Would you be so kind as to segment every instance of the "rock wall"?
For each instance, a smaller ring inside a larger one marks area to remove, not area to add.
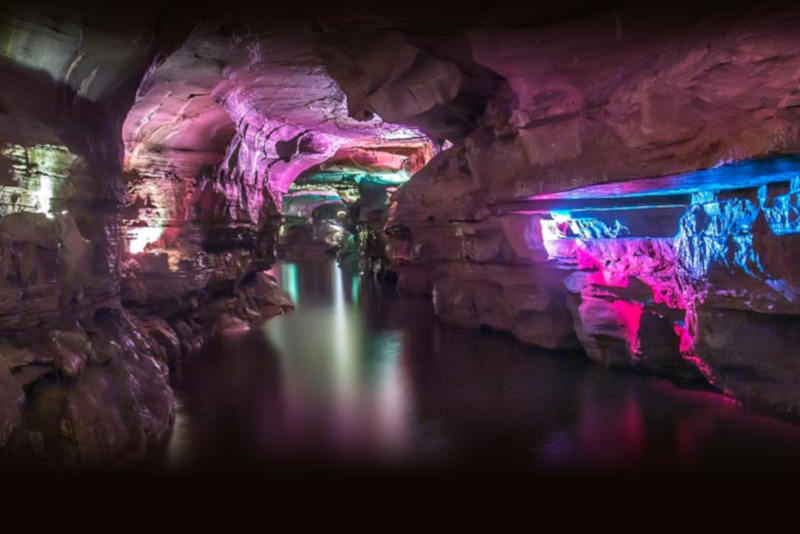
[[[274,206],[259,200],[247,205],[236,181],[215,172],[234,130],[219,135],[225,140],[217,157],[213,142],[187,154],[186,145],[168,145],[148,151],[124,141],[126,118],[133,107],[133,116],[157,69],[193,29],[185,16],[174,18],[157,10],[81,9],[16,5],[0,13],[0,270],[0,464],[3,469],[79,469],[119,466],[141,460],[164,443],[175,409],[169,379],[180,363],[214,333],[243,326],[291,308],[292,304],[263,271],[274,261],[270,239],[252,232],[252,206],[269,215]],[[158,239],[172,240],[160,254],[136,254]],[[197,140],[208,138],[201,124],[192,124]],[[233,213],[229,196],[245,207]],[[160,222],[158,238],[153,240],[152,221]],[[211,114],[225,114],[215,103]]]
[[[3,458],[24,456],[41,467],[69,467],[136,457],[163,438],[170,424],[173,397],[167,384],[166,368],[157,360],[126,313],[120,309],[118,266],[120,259],[119,210],[127,198],[121,179],[122,146],[119,130],[140,81],[159,43],[151,15],[133,12],[124,32],[115,24],[111,13],[96,12],[89,18],[74,10],[10,8],[0,15],[0,172],[3,188],[0,238],[3,260],[0,366],[3,379]]]
[[[515,30],[482,28],[468,31],[471,60],[503,77],[505,84],[490,97],[477,127],[459,138],[394,195],[392,215],[386,227],[401,290],[431,295],[440,318],[472,328],[483,325],[510,331],[523,341],[548,348],[582,348],[590,358],[608,366],[632,368],[689,380],[702,377],[741,402],[797,417],[800,400],[795,393],[800,383],[792,326],[798,318],[797,287],[794,274],[797,158],[797,111],[794,103],[800,57],[791,51],[800,39],[797,8],[767,6],[745,12],[732,10],[674,16],[630,7],[560,24]]]
[[[160,441],[173,411],[168,375],[210,335],[290,309],[291,304],[264,271],[273,263],[284,198],[292,184],[312,177],[414,175],[385,202],[386,182],[351,221],[365,265],[382,271],[391,259],[403,291],[432,295],[438,315],[449,322],[509,330],[523,341],[549,348],[580,348],[603,365],[627,367],[689,379],[704,378],[740,401],[798,415],[795,324],[798,319],[797,229],[800,164],[797,159],[800,10],[777,1],[751,8],[705,4],[609,8],[603,1],[581,10],[568,1],[552,7],[486,6],[451,12],[443,5],[404,4],[402,17],[390,5],[272,9],[235,5],[191,11],[162,8],[14,6],[0,12],[0,444],[0,456],[26,454],[36,465],[68,467],[140,457]]]
[[[12,6],[0,16],[0,244],[4,281],[0,291],[0,332],[11,347],[1,367],[3,390],[0,425],[5,455],[35,448],[41,464],[71,467],[139,457],[159,443],[173,413],[167,370],[179,375],[180,363],[215,333],[244,326],[293,307],[265,271],[274,263],[282,195],[302,172],[335,156],[340,148],[352,146],[381,166],[380,146],[423,137],[417,129],[387,123],[379,117],[356,120],[348,115],[344,94],[328,74],[314,41],[302,31],[302,17],[275,15],[256,23],[238,10],[190,13],[170,8],[58,7],[41,5]],[[88,380],[102,382],[105,373],[112,388],[87,394],[107,404],[110,434],[85,438],[81,434],[91,411],[87,403],[73,406],[72,395]],[[58,338],[63,330],[87,342],[74,350],[76,362],[62,363],[58,343],[40,347],[32,339]],[[116,336],[115,344],[132,348],[117,357],[95,356],[97,342]],[[134,436],[139,417],[149,420],[152,428]],[[99,454],[103,440],[113,440],[117,445]],[[118,369],[134,379],[113,382]],[[71,442],[69,450],[52,443]]]

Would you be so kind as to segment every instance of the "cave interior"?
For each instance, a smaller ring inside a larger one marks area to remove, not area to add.
[[[601,366],[702,383],[734,403],[795,422],[800,416],[800,11],[789,2],[724,5],[705,3],[578,2],[567,0],[547,7],[498,2],[474,8],[443,3],[300,2],[295,6],[203,5],[149,2],[99,6],[30,2],[0,7],[0,441],[0,458],[47,457],[47,464],[64,470],[86,461],[107,465],[139,459],[167,438],[176,409],[171,380],[215,336],[293,311],[293,300],[268,273],[279,261],[334,257],[370,278],[392,282],[401,294],[431,299],[437,320],[460,326],[508,332],[526,346],[579,352]]]

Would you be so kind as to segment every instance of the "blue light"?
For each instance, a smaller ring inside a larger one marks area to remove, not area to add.
[[[681,174],[654,178],[646,178],[609,183],[584,187],[566,191],[531,196],[531,200],[605,198],[627,198],[700,193],[711,191],[719,191],[751,188],[773,183],[796,181],[800,173],[800,156],[793,155],[768,159],[752,160],[729,163],[714,168]]]

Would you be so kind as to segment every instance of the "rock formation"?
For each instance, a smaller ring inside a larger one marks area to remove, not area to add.
[[[797,417],[798,403],[792,324],[797,320],[796,282],[788,267],[794,244],[798,168],[795,90],[800,57],[785,52],[798,38],[796,9],[771,7],[742,12],[734,10],[673,19],[665,12],[619,10],[542,28],[469,30],[473,60],[503,76],[508,84],[488,101],[481,125],[436,157],[394,196],[394,215],[388,226],[401,286],[408,291],[432,294],[439,317],[467,326],[485,325],[513,332],[520,340],[549,348],[583,347],[589,357],[607,366],[623,366],[685,378],[700,375],[737,400]]]
[[[795,339],[800,313],[798,262],[800,78],[800,10],[781,3],[720,8],[704,1],[651,8],[565,1],[546,8],[497,5],[455,10],[443,5],[297,5],[276,11],[240,5],[188,10],[182,6],[98,7],[13,6],[0,11],[0,261],[0,460],[23,457],[41,467],[72,468],[140,459],[163,440],[174,411],[168,377],[213,334],[259,321],[293,306],[266,272],[277,259],[340,252],[376,274],[397,273],[401,291],[430,295],[440,319],[462,325],[507,330],[524,342],[552,349],[580,349],[600,364],[707,381],[736,400],[796,417],[800,408],[800,377]]]

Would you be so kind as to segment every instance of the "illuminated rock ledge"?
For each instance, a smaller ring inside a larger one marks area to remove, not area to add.
[[[800,406],[797,327],[800,293],[798,129],[800,122],[800,9],[777,1],[752,12],[737,5],[707,6],[704,0],[581,10],[572,2],[518,4],[493,12],[496,2],[453,9],[441,3],[316,6],[224,3],[205,11],[122,5],[65,7],[33,1],[0,9],[0,454],[0,461],[21,451],[38,467],[76,468],[81,465],[141,459],[162,441],[174,409],[169,381],[208,337],[291,309],[291,303],[268,274],[278,254],[293,257],[333,253],[372,274],[399,277],[400,290],[431,295],[439,317],[464,326],[506,329],[525,342],[553,349],[579,349],[601,364],[708,381],[735,399],[797,417]]]
[[[395,255],[407,263],[401,270],[401,288],[432,293],[438,315],[448,321],[472,327],[484,325],[513,332],[520,340],[547,348],[583,348],[589,357],[609,367],[624,367],[689,379],[701,377],[735,399],[764,408],[796,415],[800,406],[797,329],[800,325],[800,278],[795,267],[800,236],[798,217],[800,190],[800,162],[795,158],[742,162],[698,173],[595,187],[495,204],[492,214],[479,223],[450,223],[448,228],[416,228],[411,242],[395,237]]]

